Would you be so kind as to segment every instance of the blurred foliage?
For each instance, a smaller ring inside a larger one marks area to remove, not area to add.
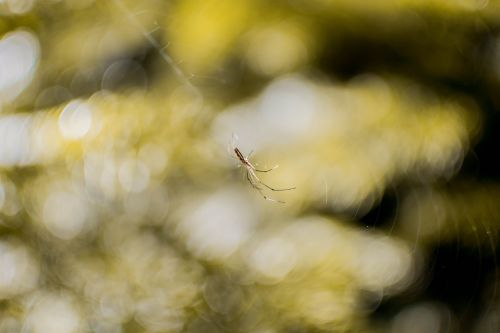
[[[154,0],[0,0],[0,332],[130,332],[498,332],[500,325],[497,262],[500,209],[499,165],[496,161],[500,99],[500,2],[495,0],[425,1],[396,0],[366,1]],[[280,167],[261,176],[263,181],[277,187],[296,187],[295,191],[262,191],[285,204],[268,201],[247,183],[233,151],[236,146],[261,168]]]

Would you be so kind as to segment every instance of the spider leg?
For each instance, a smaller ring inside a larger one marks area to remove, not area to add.
[[[270,197],[269,197],[262,192],[262,188],[257,185],[252,177],[253,176],[255,177],[259,184],[260,183],[261,183],[259,179],[251,172],[247,170],[246,176],[248,181],[252,186],[252,187],[256,189],[262,197],[266,200],[278,203],[286,203],[283,201],[277,200]]]
[[[249,173],[255,180],[258,184],[260,184],[273,191],[284,191],[293,190],[297,187],[283,188],[284,189],[278,188],[274,188],[270,186],[265,183],[256,175],[254,170],[250,168],[249,170],[247,167],[247,173]]]
[[[266,173],[264,172],[269,172],[273,170],[274,170],[280,166],[278,165],[273,166],[272,168],[265,170],[258,169],[254,168],[254,171],[259,172]]]
[[[270,187],[270,186],[266,184],[261,181],[258,182],[267,188],[273,191],[285,191],[292,190],[296,189],[296,187],[284,188],[276,188]]]
[[[278,203],[284,204],[287,202],[283,201],[274,199],[262,194],[263,193],[261,193],[264,199],[270,201]]]
[[[247,170],[246,175],[248,182],[250,183],[252,187],[256,189],[260,192],[262,191],[262,188],[258,186],[255,182],[251,177],[251,173]]]
[[[279,167],[279,165],[276,165],[269,169],[264,170],[260,169],[256,169],[258,168],[254,167],[258,165],[259,164],[255,163],[255,166],[253,164],[249,162],[249,159],[252,153],[253,153],[253,149],[245,158],[252,170],[259,172],[268,172],[273,170]]]

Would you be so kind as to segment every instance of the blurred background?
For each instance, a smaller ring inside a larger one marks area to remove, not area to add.
[[[368,1],[154,0],[0,0],[0,332],[58,333],[219,332],[356,332],[429,333],[452,332],[495,333],[500,331],[500,297],[498,267],[500,212],[500,163],[497,155],[500,138],[500,0],[394,0]],[[296,189],[277,193],[264,188],[261,194],[284,203],[268,201],[248,183],[234,153],[236,146],[261,168],[280,167],[261,176],[269,186]]]

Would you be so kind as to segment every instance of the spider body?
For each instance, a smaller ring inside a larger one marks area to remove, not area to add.
[[[243,165],[252,167],[251,166],[251,165],[238,148],[234,148],[234,151],[238,158],[242,164]]]

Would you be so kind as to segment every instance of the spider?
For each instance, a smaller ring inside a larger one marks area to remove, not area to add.
[[[249,160],[249,158],[253,151],[252,151],[245,157],[236,146],[233,150],[240,162],[240,166],[244,166],[246,170],[246,177],[251,186],[257,190],[262,195],[264,199],[275,202],[282,203],[286,202],[271,198],[263,193],[263,189],[260,185],[265,187],[272,191],[284,191],[293,190],[297,187],[283,188],[274,188],[266,184],[257,176],[256,172],[266,173],[276,169],[278,165],[266,170],[261,170],[256,168]]]

